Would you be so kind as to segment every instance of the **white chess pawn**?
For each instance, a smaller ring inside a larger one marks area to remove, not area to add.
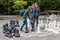
[[[40,25],[38,23],[37,33],[38,33],[42,32],[40,30]]]
[[[60,22],[57,22],[57,26],[59,31],[60,31]]]
[[[48,24],[45,25],[45,30],[49,29],[48,28]]]
[[[37,33],[38,33],[42,32],[40,30],[41,23],[41,21],[40,19],[37,29]]]

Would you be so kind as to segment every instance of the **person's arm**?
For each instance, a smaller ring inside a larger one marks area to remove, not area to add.
[[[40,8],[39,10],[39,17],[40,15]]]
[[[40,8],[38,8],[38,16],[40,16]]]
[[[28,9],[27,8],[23,15],[23,18],[27,16]]]

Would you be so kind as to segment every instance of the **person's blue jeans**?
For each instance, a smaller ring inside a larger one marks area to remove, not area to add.
[[[26,24],[26,28],[28,24],[27,22],[27,18],[25,18],[21,27],[20,29],[21,31]]]
[[[31,31],[35,31],[35,22],[36,24],[36,30],[38,26],[38,17],[35,17],[31,19],[30,18],[31,22],[30,20],[32,28]]]

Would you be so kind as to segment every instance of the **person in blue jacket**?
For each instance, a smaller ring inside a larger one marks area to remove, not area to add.
[[[38,19],[40,15],[40,9],[37,3],[34,3],[34,6],[33,4],[29,12],[30,20],[32,28],[31,31],[35,31],[35,22],[36,24],[36,29],[38,26]],[[36,19],[36,23],[35,21]]]

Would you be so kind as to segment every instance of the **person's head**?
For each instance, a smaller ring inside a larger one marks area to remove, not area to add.
[[[34,3],[34,8],[37,9],[38,8],[38,4],[36,3]]]
[[[34,8],[34,4],[33,3],[31,7]]]

